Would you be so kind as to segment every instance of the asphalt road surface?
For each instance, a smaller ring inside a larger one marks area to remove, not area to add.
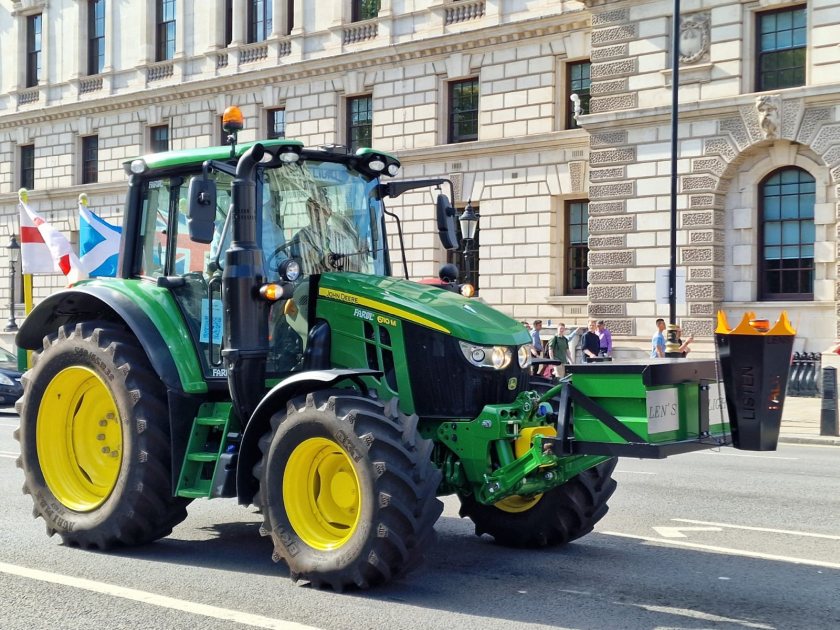
[[[286,566],[272,563],[270,542],[258,535],[259,515],[232,500],[194,501],[189,516],[169,537],[149,546],[104,554],[63,547],[58,537],[46,538],[43,521],[31,518],[32,500],[21,493],[22,472],[14,466],[19,444],[11,437],[18,418],[4,415],[0,420],[0,623],[2,630],[79,629],[230,629],[249,628],[394,629],[593,628],[648,629],[659,628],[840,629],[840,447],[782,445],[776,453],[746,453],[730,449],[678,456],[664,461],[621,460],[615,474],[619,487],[596,531],[566,548],[537,551],[511,550],[474,536],[470,522],[457,517],[457,500],[450,498],[436,528],[439,538],[422,567],[399,581],[371,591],[337,594],[291,583]]]

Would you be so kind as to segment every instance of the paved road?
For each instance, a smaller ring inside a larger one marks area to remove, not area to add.
[[[457,502],[447,498],[445,512],[437,526],[439,538],[424,567],[403,580],[373,591],[340,595],[292,585],[284,566],[271,563],[269,543],[257,534],[259,515],[228,500],[193,502],[188,519],[169,537],[152,545],[111,554],[91,553],[65,547],[44,535],[43,521],[31,519],[31,500],[20,493],[22,474],[13,464],[18,444],[11,438],[16,417],[0,418],[0,624],[4,630],[77,629],[300,628],[299,624],[326,629],[392,628],[397,629],[594,628],[840,628],[840,447],[783,445],[777,453],[741,453],[728,449],[718,453],[684,455],[665,461],[621,460],[616,473],[619,484],[610,512],[593,534],[564,549],[533,552],[505,549],[472,535],[471,524],[457,517]]]

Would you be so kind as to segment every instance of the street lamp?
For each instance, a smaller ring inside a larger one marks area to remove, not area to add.
[[[16,267],[20,254],[20,246],[14,234],[12,234],[7,248],[9,257],[10,271],[10,288],[9,319],[4,329],[4,332],[16,332],[18,328],[15,318],[15,279]]]
[[[471,200],[468,200],[467,206],[462,214],[457,217],[459,221],[464,242],[464,249],[465,279],[469,284],[471,279],[470,260],[470,246],[474,240],[478,225],[479,215],[475,213],[474,209],[471,204]]]

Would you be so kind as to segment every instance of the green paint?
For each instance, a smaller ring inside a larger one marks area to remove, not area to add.
[[[238,433],[240,427],[232,408],[232,403],[203,403],[194,421],[176,491],[176,496],[191,498],[209,498],[213,490],[218,461],[226,449],[228,438],[231,432]]]
[[[326,274],[322,276],[320,287],[367,299],[380,304],[381,308],[366,304],[353,304],[357,306],[400,319],[413,319],[422,325],[425,320],[459,339],[482,345],[501,345],[512,346],[530,343],[530,336],[521,324],[479,300],[466,298],[458,294],[431,286],[395,278],[344,272]],[[399,311],[407,313],[408,317],[393,313]]]
[[[230,146],[208,147],[149,154],[124,162],[124,166],[130,165],[136,159],[142,159],[151,170],[201,163],[207,160],[227,160],[230,156]],[[296,140],[276,139],[274,140],[264,140],[259,143],[266,147],[283,146],[281,145],[303,147],[303,143]],[[235,154],[237,158],[258,142],[246,142],[236,145]]]
[[[109,278],[105,279],[96,278],[80,283],[76,286],[95,286],[125,297],[135,304],[139,305],[166,342],[168,349],[172,356],[178,372],[184,392],[194,394],[205,393],[207,388],[191,337],[188,329],[170,291],[143,280]]]

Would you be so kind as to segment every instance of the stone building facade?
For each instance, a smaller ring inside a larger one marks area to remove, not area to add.
[[[0,0],[0,142],[0,266],[8,267],[4,245],[17,229],[17,192],[31,158],[33,208],[70,236],[78,229],[76,201],[82,191],[102,217],[119,223],[126,181],[121,162],[151,150],[157,133],[164,129],[171,149],[219,144],[221,114],[231,103],[242,107],[247,122],[242,141],[268,135],[270,114],[282,109],[286,135],[310,145],[349,143],[348,106],[360,97],[369,99],[372,146],[398,154],[404,165],[402,177],[449,177],[460,208],[470,199],[481,214],[479,278],[481,297],[517,318],[582,324],[590,315],[607,320],[619,346],[646,348],[655,318],[668,313],[657,293],[657,278],[668,264],[670,207],[671,2],[520,0],[381,0],[374,16],[359,15],[354,0],[321,3],[269,0],[270,20],[257,23],[249,0],[160,0],[153,1]],[[734,317],[747,309],[774,318],[783,307],[800,330],[797,350],[825,351],[840,334],[837,254],[840,164],[840,0],[780,1],[682,0],[678,185],[678,266],[686,286],[677,311],[684,328],[708,343],[719,307]],[[812,245],[810,293],[767,295],[767,221],[759,215],[771,176],[793,167],[813,178],[813,219],[798,243],[803,260]],[[801,9],[807,21],[804,79],[798,86],[758,91],[756,81],[760,16]],[[403,219],[409,277],[432,277],[447,255],[438,244],[429,192],[406,193],[391,206]],[[478,90],[476,139],[451,141],[452,85],[474,80]],[[583,86],[573,73],[585,66],[590,99],[573,124],[569,94]],[[36,300],[64,285],[59,275],[34,278]],[[33,24],[40,27],[40,74],[32,82]],[[95,181],[88,181],[84,148],[96,137]],[[569,257],[582,251],[588,287],[575,285],[571,277],[582,270]],[[0,314],[8,313],[9,288],[0,285]]]

